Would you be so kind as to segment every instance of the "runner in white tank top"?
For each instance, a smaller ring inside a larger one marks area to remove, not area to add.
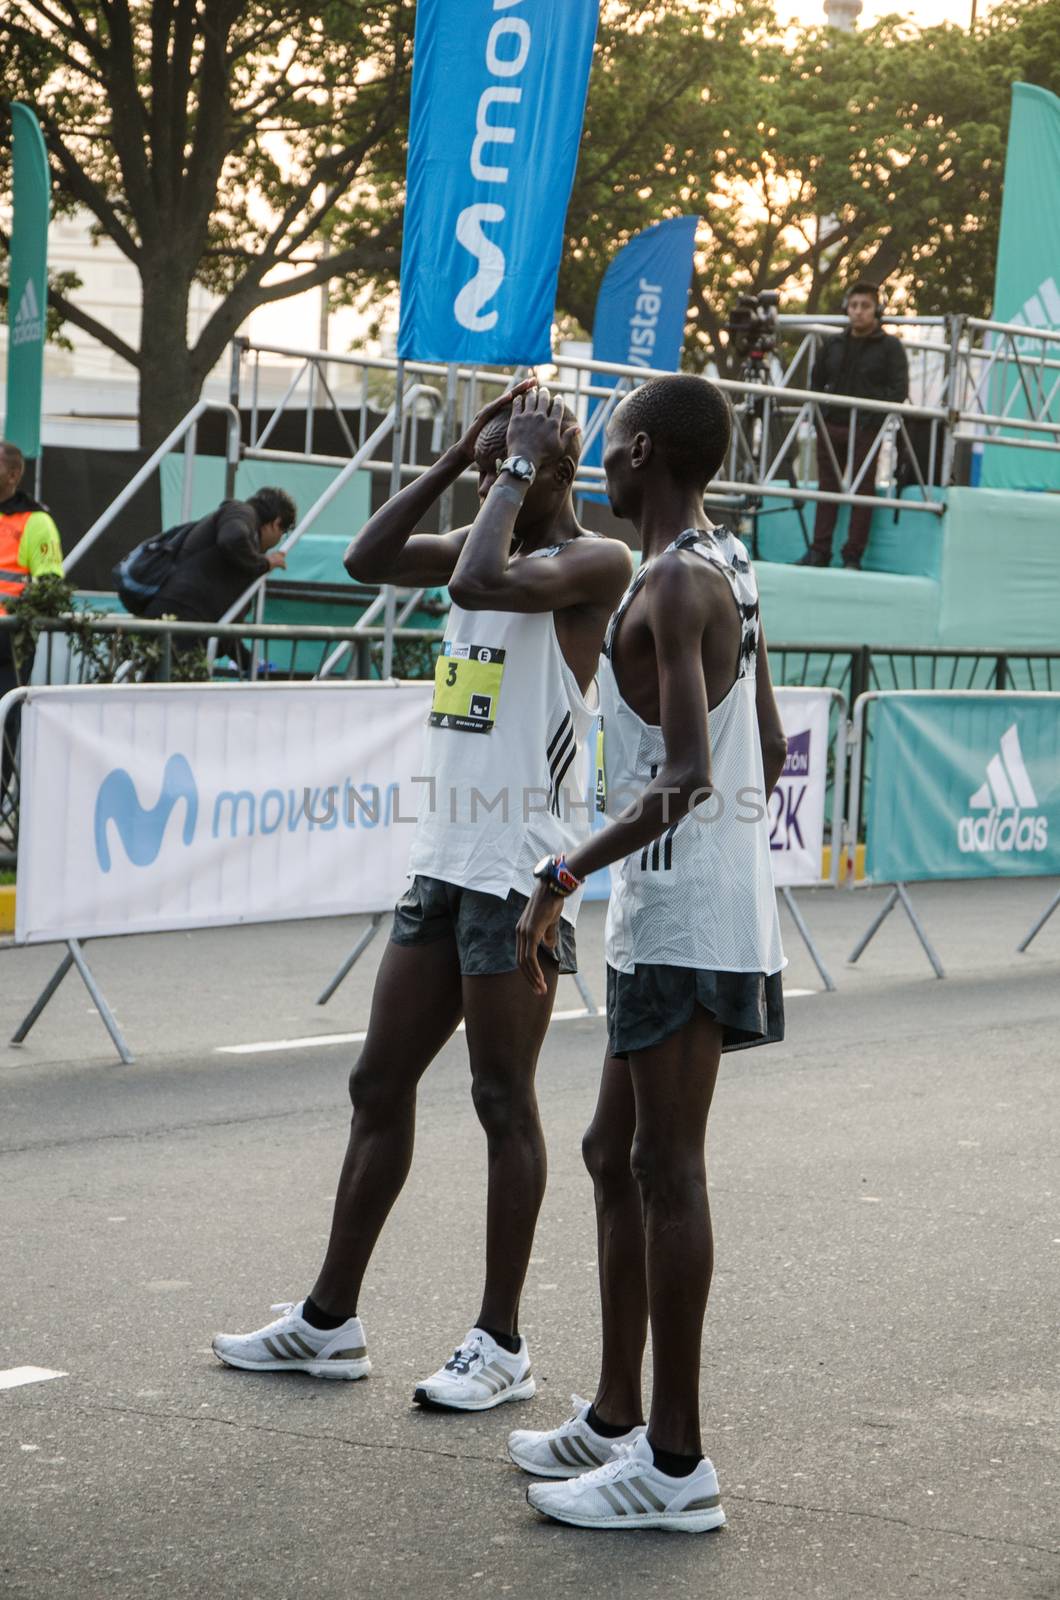
[[[690,812],[682,814],[659,839],[611,866],[612,886],[605,936],[606,961],[616,974],[632,974],[641,963],[771,976],[784,966],[764,807],[764,779],[756,709],[759,612],[757,584],[742,544],[730,535],[724,545],[714,532],[696,528],[684,532],[667,550],[684,550],[713,565],[730,586],[742,629],[735,680],[724,698],[710,709],[708,721],[713,793]],[[602,765],[598,783],[607,816],[617,818],[647,787],[666,762],[662,728],[645,722],[621,695],[611,660],[614,637],[649,570],[647,563],[640,568],[610,625],[600,672]],[[613,1053],[628,1055],[629,1042]],[[735,1037],[729,1043],[754,1042]]]
[[[309,1296],[284,1311],[278,1321],[245,1336],[218,1335],[213,1348],[224,1363],[252,1370],[298,1370],[318,1376],[361,1377],[370,1368],[356,1302],[365,1268],[411,1163],[418,1080],[464,1019],[474,1102],[487,1138],[489,1162],[486,1283],[476,1323],[450,1359],[414,1390],[418,1402],[458,1410],[479,1410],[534,1394],[526,1341],[518,1333],[518,1306],[544,1186],[545,1154],[534,1093],[534,1073],[561,970],[574,971],[574,904],[548,968],[546,994],[533,995],[516,968],[516,923],[533,885],[532,867],[540,855],[573,847],[587,832],[578,749],[594,717],[596,671],[606,623],[628,580],[632,560],[624,544],[584,534],[573,514],[571,487],[580,447],[576,424],[542,392],[510,415],[512,395],[485,408],[456,446],[372,517],[347,551],[346,568],[357,579],[415,587],[448,584],[453,603],[436,677],[422,775],[434,779],[433,805],[426,785],[412,853],[413,882],[396,909],[392,938],[380,965],[364,1049],[350,1079],[354,1114],[325,1263]],[[472,528],[445,535],[415,535],[416,524],[473,463],[478,468],[481,509]]]
[[[703,379],[677,376],[648,381],[620,403],[608,424],[603,460],[612,510],[636,523],[645,559],[611,626],[600,679],[603,720],[602,775],[597,785],[611,822],[561,863],[541,864],[541,883],[520,922],[520,962],[532,985],[541,992],[540,941],[555,927],[561,894],[603,864],[614,866],[607,932],[609,1045],[596,1112],[583,1146],[596,1193],[604,1348],[594,1403],[552,1433],[513,1433],[509,1453],[530,1470],[567,1460],[576,1442],[604,1465],[576,1481],[531,1485],[527,1498],[540,1512],[583,1527],[667,1526],[700,1533],[724,1523],[716,1472],[701,1450],[698,1396],[702,1327],[713,1258],[703,1155],[707,1118],[723,1049],[782,1038],[781,951],[769,861],[766,800],[783,767],[785,745],[759,625],[757,588],[742,546],[704,526],[703,493],[728,452],[731,419],[722,393]],[[644,1436],[640,1368],[650,1318],[653,1356],[652,1409]],[[614,1458],[615,1436],[627,1444]]]

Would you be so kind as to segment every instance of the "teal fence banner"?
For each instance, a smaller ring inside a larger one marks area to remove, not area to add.
[[[13,214],[10,257],[8,320],[8,362],[5,437],[18,445],[28,459],[39,457],[42,401],[43,361],[47,315],[47,246],[50,215],[50,183],[45,144],[33,110],[19,102],[12,102],[13,138]]]
[[[1060,332],[1060,98],[1043,88],[1017,82],[1013,88],[996,271],[993,320]],[[1060,451],[984,445],[981,483],[991,487],[1025,489],[1060,489]],[[1032,398],[1043,401],[1052,390],[1051,403],[1040,419],[1060,422],[1060,398],[1050,368],[1026,369],[1023,378],[1015,364],[1001,356],[990,381],[989,406],[992,414],[1030,417],[1024,384],[1027,370],[1036,370],[1040,377],[1029,386]],[[1030,339],[1017,341],[1024,357],[1060,359],[1060,346]]]
[[[1060,874],[1060,693],[938,693],[915,691],[884,694],[872,708],[872,769],[866,833],[866,876],[877,882],[892,882]]]

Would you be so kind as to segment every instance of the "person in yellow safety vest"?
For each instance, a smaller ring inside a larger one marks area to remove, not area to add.
[[[0,618],[6,613],[7,603],[21,595],[28,582],[46,574],[63,575],[62,548],[57,526],[48,511],[20,488],[25,465],[23,454],[16,444],[0,440]],[[31,664],[16,660],[12,630],[0,628],[0,698],[22,681],[20,671]],[[14,763],[20,720],[20,708],[16,706],[7,719],[3,733],[3,750],[0,759],[0,807],[6,796]]]

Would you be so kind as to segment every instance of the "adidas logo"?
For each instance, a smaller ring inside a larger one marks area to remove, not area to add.
[[[959,849],[965,853],[1014,852],[1040,852],[1048,849],[1048,817],[1036,812],[1038,800],[1023,758],[1016,723],[1010,726],[1001,739],[999,752],[987,762],[985,782],[969,797],[969,809],[980,814],[959,818],[957,834]]]
[[[1060,330],[1060,291],[1054,278],[1050,276],[1039,285],[1038,290],[1027,299],[1020,311],[1008,319],[1011,323],[1035,329]],[[1030,349],[1033,343],[1031,339],[1020,340],[1016,344]]]
[[[27,278],[17,310],[13,327],[12,342],[14,346],[42,341],[44,333],[44,325],[37,294],[33,281]]]

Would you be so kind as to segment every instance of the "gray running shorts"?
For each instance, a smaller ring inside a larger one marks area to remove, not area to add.
[[[436,878],[416,875],[395,908],[391,940],[402,946],[426,945],[447,936],[455,939],[462,976],[496,975],[517,970],[516,927],[528,899],[513,889],[505,899],[452,884]],[[560,974],[571,974],[578,970],[574,928],[561,918],[556,950],[540,945],[540,956],[558,964]]]
[[[698,1003],[723,1025],[723,1052],[783,1040],[784,1032],[782,974],[728,972],[652,964],[638,964],[632,973],[621,973],[607,965],[607,1017],[610,1054],[619,1058],[656,1046],[689,1022]]]

